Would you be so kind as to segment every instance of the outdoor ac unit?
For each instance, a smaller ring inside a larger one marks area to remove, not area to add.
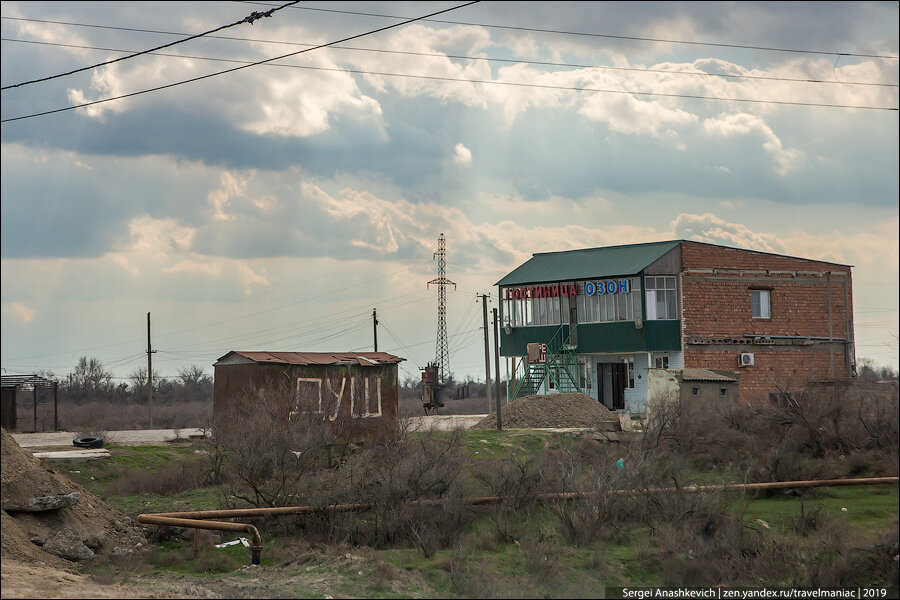
[[[739,363],[741,367],[752,366],[754,365],[754,353],[741,353],[739,356],[740,361]]]

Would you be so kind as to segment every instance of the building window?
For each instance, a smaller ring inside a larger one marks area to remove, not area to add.
[[[623,362],[626,366],[626,380],[628,389],[634,389],[635,385],[634,360],[633,358],[622,358]]]
[[[695,396],[699,396],[700,392],[700,387],[695,386],[693,387],[692,388],[692,395]]]
[[[640,278],[624,278],[623,279],[590,281],[578,283],[577,308],[578,323],[593,323],[623,321],[634,321],[635,315],[640,316]]]
[[[563,297],[555,296],[551,297],[537,297],[502,300],[503,322],[513,327],[553,325],[561,325],[561,304]]]
[[[675,276],[658,276],[654,277],[645,277],[646,306],[646,320],[673,320],[678,318],[677,311],[676,280]]]
[[[728,396],[728,392],[727,388],[720,388],[720,397],[726,397]]]
[[[770,293],[770,290],[751,290],[751,302],[752,318],[768,319],[771,318]]]
[[[660,369],[669,369],[669,356],[659,356],[655,358],[655,368]]]
[[[580,367],[579,371],[580,371],[581,386],[582,390],[592,390],[591,364],[590,361],[582,358],[583,359],[579,359]]]

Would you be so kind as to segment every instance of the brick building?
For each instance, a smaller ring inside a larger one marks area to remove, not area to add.
[[[583,390],[616,411],[643,412],[653,389],[649,382],[655,370],[705,369],[736,379],[740,397],[753,402],[779,390],[794,390],[815,382],[850,380],[855,370],[850,266],[684,240],[537,254],[498,282],[502,319],[501,354],[513,362],[510,398],[525,394]]]

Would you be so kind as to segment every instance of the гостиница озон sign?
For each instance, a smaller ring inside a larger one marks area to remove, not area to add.
[[[575,284],[553,284],[555,285],[535,286],[516,288],[504,288],[504,299],[509,300],[556,297],[563,296],[568,297],[577,295],[578,289]],[[619,280],[589,281],[584,283],[584,294],[589,296],[598,295],[611,295],[630,292],[630,279],[620,279]]]

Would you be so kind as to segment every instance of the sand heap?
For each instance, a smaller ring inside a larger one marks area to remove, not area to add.
[[[2,436],[2,472],[0,476],[0,499],[2,503],[2,556],[27,561],[36,561],[63,566],[69,561],[89,560],[99,556],[129,553],[142,549],[147,544],[141,533],[129,519],[80,486],[55,471],[47,461],[40,461],[20,447],[4,429],[0,429]]]
[[[531,395],[518,398],[502,407],[502,424],[504,428],[575,428],[579,427],[592,428],[600,424],[618,421],[618,416],[589,395],[581,393],[559,393],[543,395]],[[473,429],[492,429],[496,427],[496,413],[493,413],[475,425]]]

